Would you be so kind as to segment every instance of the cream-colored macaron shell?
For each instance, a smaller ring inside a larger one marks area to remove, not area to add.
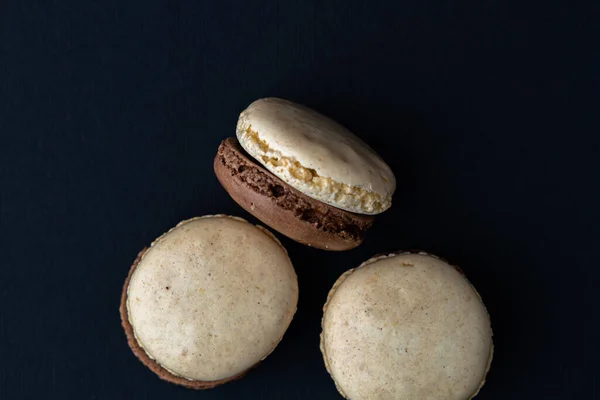
[[[352,212],[366,214],[378,214],[389,208],[396,185],[395,177],[388,165],[365,143],[341,125],[309,108],[279,98],[266,98],[255,101],[240,115],[236,131],[238,140],[244,149],[270,171],[281,179],[306,195],[334,206]]]
[[[441,260],[430,255],[405,253],[374,258],[342,275],[331,290],[326,304],[322,323],[321,348],[326,366],[342,395],[350,400],[375,399],[405,400],[466,400],[475,396],[483,384],[493,353],[492,331],[488,314],[478,294],[469,282],[453,267]]]
[[[181,223],[155,241],[136,267],[127,290],[127,312],[137,342],[151,358],[174,375],[197,381],[214,381],[238,375],[263,359],[275,348],[287,329],[296,310],[298,295],[297,277],[286,251],[273,235],[264,229],[250,224],[242,219],[220,215],[196,218]]]

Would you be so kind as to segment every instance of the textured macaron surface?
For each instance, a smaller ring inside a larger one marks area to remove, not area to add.
[[[441,260],[425,254],[402,254],[375,258],[341,276],[331,291],[324,311],[321,347],[327,368],[341,393],[348,399],[391,399],[464,400],[472,398],[483,384],[493,351],[492,332],[488,314],[478,294],[469,282],[453,267]]]
[[[391,200],[396,184],[394,175],[386,163],[365,143],[341,125],[309,108],[286,100],[275,98],[267,98],[255,101],[240,114],[236,132],[239,142],[246,151],[274,174],[304,194],[339,208],[356,213],[371,214],[381,213],[391,206]]]
[[[127,291],[127,312],[137,342],[151,358],[171,373],[191,380],[214,381],[238,375],[266,357],[280,341],[291,321],[296,310],[298,291],[296,274],[284,248],[271,234],[238,218],[223,216],[210,216],[184,221],[155,241],[139,262],[131,278]]]

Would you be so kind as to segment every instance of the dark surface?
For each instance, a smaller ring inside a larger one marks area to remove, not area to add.
[[[324,368],[318,347],[321,311],[328,289],[342,272],[378,252],[419,247],[461,265],[489,307],[495,333],[496,353],[489,378],[478,399],[592,399],[600,396],[597,380],[599,351],[597,310],[600,183],[600,5],[597,1],[531,2],[340,1],[336,6],[304,0],[281,2],[161,2],[150,0],[131,3],[75,1],[0,2],[0,235],[0,399],[340,399]],[[119,322],[119,297],[129,266],[140,249],[182,219],[202,214],[227,213],[250,217],[228,197],[213,175],[211,162],[221,140],[233,134],[238,113],[254,99],[276,95],[312,106],[346,125],[379,151],[396,172],[399,185],[393,208],[378,219],[361,247],[343,254],[322,252],[282,239],[296,265],[301,290],[298,314],[281,344],[265,363],[242,380],[200,394],[161,381],[133,357]]]

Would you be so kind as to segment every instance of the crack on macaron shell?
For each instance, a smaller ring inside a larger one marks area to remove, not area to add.
[[[325,232],[334,234],[352,240],[362,240],[365,232],[373,223],[372,217],[353,215],[324,204],[318,206],[326,210],[319,210],[302,198],[302,194],[295,193],[275,176],[245,155],[235,138],[229,138],[224,141],[218,152],[219,161],[230,173],[232,177],[236,177],[257,193],[272,197],[279,207],[293,212],[296,217],[303,221],[312,225]]]
[[[304,194],[331,205],[352,212],[367,214],[378,214],[388,209],[391,205],[391,196],[383,196],[367,189],[338,182],[329,177],[322,176],[314,169],[306,167],[292,157],[285,156],[278,151],[270,147],[267,142],[261,139],[258,132],[254,131],[250,125],[244,129],[239,121],[237,135],[241,145],[247,152],[274,174]]]

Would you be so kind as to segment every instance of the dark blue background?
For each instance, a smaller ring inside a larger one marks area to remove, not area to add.
[[[600,226],[600,3],[596,1],[356,1],[322,2],[302,0],[275,2],[188,1],[176,2],[148,0],[131,2],[73,1],[2,1],[0,7],[0,256],[0,399],[340,399],[322,363],[318,347],[322,303],[337,276],[376,253],[416,247],[439,255],[462,267],[483,296],[491,314],[497,349],[489,378],[478,399],[598,399],[598,306]],[[238,113],[255,98],[275,95],[307,104],[339,120],[379,151],[397,173],[398,187],[393,208],[379,218],[362,247],[339,255],[307,248],[283,238],[300,277],[299,311],[282,343],[266,361],[243,380],[200,393],[162,382],[140,364],[128,348],[117,313],[122,284],[137,251],[182,219],[204,214],[229,213],[252,219],[228,197],[213,175],[211,161],[221,140],[233,135]]]

